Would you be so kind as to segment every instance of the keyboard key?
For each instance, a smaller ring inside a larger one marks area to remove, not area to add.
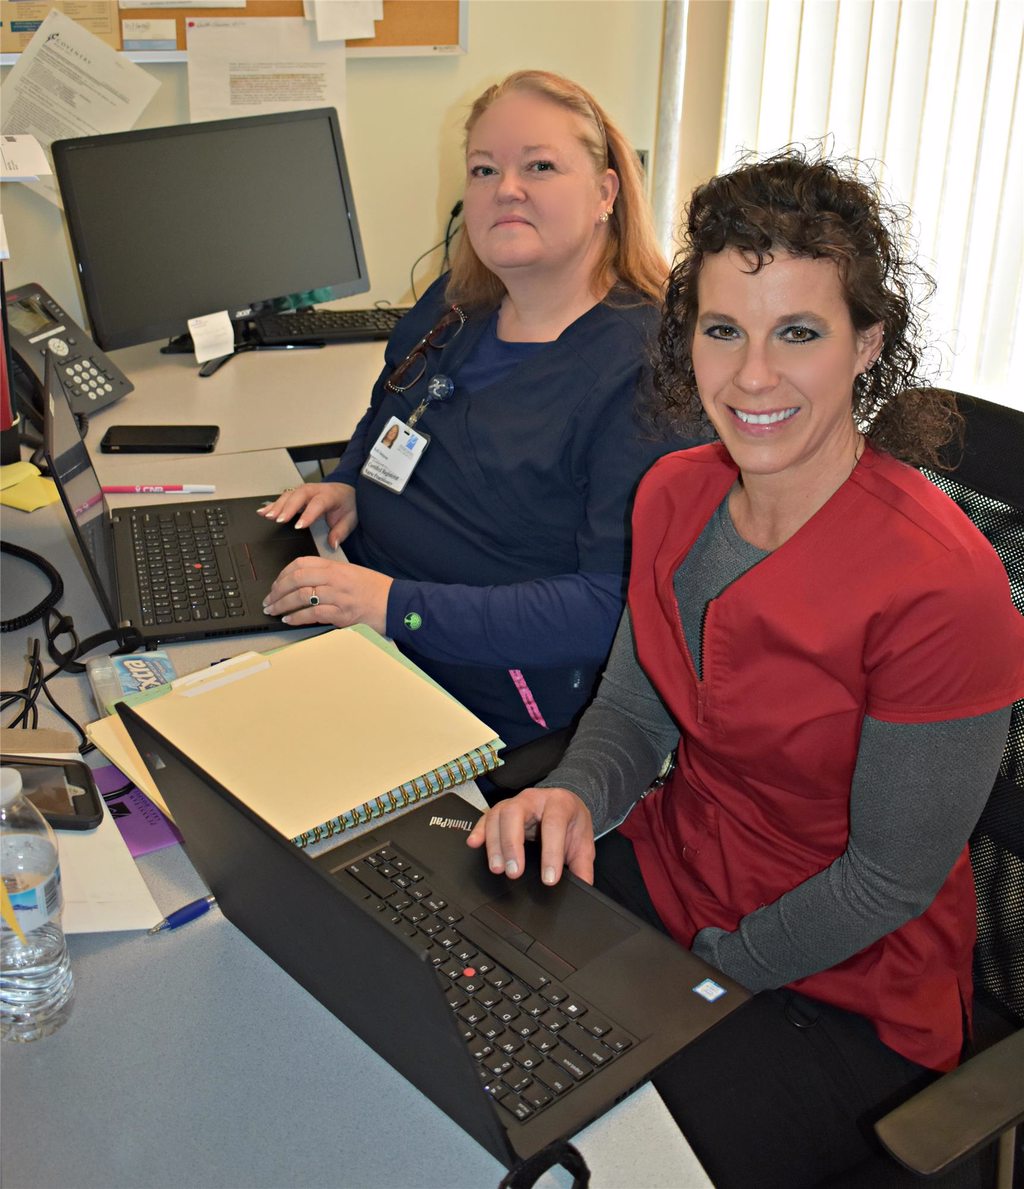
[[[613,1029],[602,1038],[604,1044],[615,1051],[616,1053],[623,1052],[631,1046],[633,1042],[632,1038],[623,1032]]]
[[[564,1046],[560,1046],[548,1058],[553,1061],[571,1075],[575,1081],[580,1082],[593,1072],[593,1067],[587,1059]]]
[[[532,1108],[518,1096],[510,1093],[498,1102],[500,1106],[511,1113],[514,1117],[520,1121],[525,1121],[531,1117],[534,1113]]]
[[[542,1084],[535,1081],[521,1092],[521,1099],[536,1111],[552,1100],[551,1095]]]
[[[529,1075],[522,1070],[514,1066],[502,1076],[501,1080],[506,1087],[514,1093],[519,1093],[525,1089],[530,1085],[532,1080]]]
[[[539,1067],[546,1059],[542,1053],[529,1044],[525,1044],[523,1048],[516,1053],[514,1059],[517,1064],[526,1070],[533,1070]]]
[[[584,1056],[596,1067],[600,1066],[611,1060],[614,1054],[597,1039],[593,1037],[577,1023],[571,1023],[560,1033],[560,1039],[570,1045]]]
[[[575,1080],[562,1067],[551,1060],[547,1060],[532,1070],[535,1082],[539,1082],[547,1087],[556,1095],[560,1095],[574,1088]]]

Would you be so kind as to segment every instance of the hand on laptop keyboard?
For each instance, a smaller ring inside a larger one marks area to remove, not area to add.
[[[541,874],[544,883],[551,885],[558,882],[566,865],[573,874],[588,883],[593,884],[595,850],[592,818],[589,809],[575,793],[563,788],[530,788],[509,799],[500,802],[485,813],[467,838],[467,844],[474,848],[485,847],[489,869],[495,873],[502,873],[515,880],[524,870],[524,839],[535,837],[541,824]]]

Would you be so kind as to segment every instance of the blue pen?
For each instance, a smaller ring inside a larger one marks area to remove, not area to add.
[[[163,931],[176,929],[205,914],[216,903],[214,895],[209,895],[185,906],[173,912],[166,918],[147,931],[152,935]]]

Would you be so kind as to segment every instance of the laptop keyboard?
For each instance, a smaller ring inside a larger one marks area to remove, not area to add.
[[[434,966],[486,1089],[509,1115],[524,1122],[572,1090],[635,1043],[633,1038],[591,1005],[563,987],[525,954],[498,963],[472,937],[482,935],[476,924],[431,889],[428,878],[395,847],[387,847],[343,867],[399,934],[425,942],[427,958]]]
[[[228,619],[245,615],[245,607],[235,565],[226,542],[227,513],[220,504],[194,506],[173,512],[142,508],[132,510],[129,517],[130,534],[134,551],[143,626],[185,624],[202,620]]]

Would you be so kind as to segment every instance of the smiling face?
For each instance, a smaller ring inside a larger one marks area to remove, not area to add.
[[[692,353],[696,383],[706,414],[745,477],[785,475],[788,480],[815,484],[835,478],[841,482],[849,475],[857,444],[857,431],[852,418],[853,382],[876,358],[882,343],[880,324],[858,334],[852,323],[835,262],[774,252],[774,259],[754,274],[748,259],[734,248],[705,257],[698,281],[698,306]]]
[[[581,139],[587,130],[582,118],[546,98],[527,91],[510,91],[494,102],[475,123],[467,140],[467,179],[464,201],[465,228],[481,262],[507,284],[518,275],[580,272],[588,277],[608,232],[599,217],[611,208],[618,190],[618,176],[609,169],[600,174]]]

